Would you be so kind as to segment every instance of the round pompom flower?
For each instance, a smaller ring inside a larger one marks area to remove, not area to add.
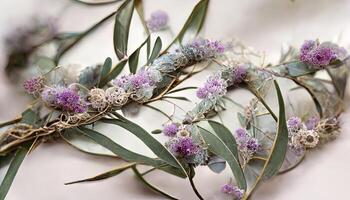
[[[44,78],[42,77],[35,77],[33,78],[28,80],[24,82],[23,86],[27,93],[34,95],[40,94],[44,88]]]
[[[108,100],[107,102],[105,91],[103,89],[95,88],[90,90],[88,99],[92,108],[97,110],[100,111],[104,110],[107,106],[108,104]]]
[[[237,200],[241,200],[243,198],[244,190],[239,189],[238,187],[231,184],[226,184],[221,187],[221,192],[226,194],[234,196],[235,199]]]
[[[169,20],[168,14],[165,12],[161,10],[159,10],[152,13],[150,19],[148,19],[146,23],[147,23],[147,27],[153,32],[161,30],[165,28],[166,27]]]
[[[302,128],[303,125],[301,119],[297,117],[292,117],[287,120],[287,125],[288,129],[292,132],[298,131],[301,127]]]
[[[234,84],[239,84],[239,83],[243,82],[247,75],[247,71],[245,67],[239,65],[233,69],[233,73],[234,77],[233,76]]]
[[[74,90],[70,88],[64,88],[60,90],[59,90],[56,97],[57,99],[57,105],[61,110],[74,113],[82,113],[87,111],[87,106],[86,102],[81,99],[79,94]]]
[[[217,75],[213,75],[215,76],[210,76],[209,78],[203,86],[199,88],[198,89],[196,93],[197,97],[201,99],[207,99],[214,100],[218,98],[219,97],[221,97],[226,94],[227,90],[227,85],[226,81],[221,78],[221,76]]]
[[[169,124],[165,124],[163,127],[163,128],[162,132],[164,133],[164,135],[171,137],[176,136],[176,135],[179,130],[178,125],[175,123],[167,123]]]

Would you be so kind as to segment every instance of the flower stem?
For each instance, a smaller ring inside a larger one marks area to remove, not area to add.
[[[196,195],[200,200],[204,200],[204,199],[200,194],[197,189],[193,181],[192,171],[193,173],[194,171],[194,170],[192,166],[189,167],[191,168],[189,173],[189,177],[188,177],[192,188]]]

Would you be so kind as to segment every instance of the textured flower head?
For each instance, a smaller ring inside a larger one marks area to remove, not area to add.
[[[97,110],[100,111],[104,110],[107,106],[108,104],[108,100],[107,102],[105,91],[103,89],[95,88],[93,89],[91,89],[89,93],[89,97],[88,99],[92,108]]]
[[[319,123],[320,119],[318,116],[313,116],[309,118],[305,123],[306,128],[309,130],[310,130],[314,129],[317,125]]]
[[[167,26],[169,19],[169,17],[167,13],[161,10],[159,10],[152,13],[150,18],[148,19],[146,23],[147,23],[147,27],[153,32],[158,31],[163,29]]]
[[[244,190],[239,189],[238,187],[231,184],[226,184],[221,187],[221,192],[234,196],[235,199],[237,200],[241,200],[243,198]]]
[[[337,59],[341,59],[345,58],[346,54],[347,54],[344,48],[341,48],[337,45],[329,42],[325,42],[321,44],[320,44],[316,41],[310,40],[306,40],[308,41],[305,41],[300,50],[300,60],[316,68],[321,68],[331,64],[331,62]]]
[[[56,86],[52,88],[45,88],[41,95],[42,98],[44,102],[51,106],[66,112],[73,113],[82,113],[87,111],[87,105],[85,101],[81,98],[77,91],[76,91],[71,88],[64,87],[58,86]]]
[[[129,95],[130,94],[126,93],[124,89],[119,87],[111,87],[106,90],[106,98],[109,103],[113,106],[119,107],[127,103]]]
[[[167,124],[166,123],[163,127],[163,128],[162,132],[164,133],[164,135],[171,137],[177,136],[176,135],[179,130],[178,125],[178,124],[172,122]]]
[[[180,137],[175,137],[171,139],[166,144],[167,147],[173,155],[179,158],[183,158],[187,163],[198,165],[202,164],[206,161],[207,157],[207,151],[200,145],[195,142],[192,137],[188,136],[183,137],[179,136]]]
[[[288,129],[290,132],[294,132],[297,131],[303,127],[303,125],[301,119],[297,117],[292,117],[287,120],[287,125]]]
[[[204,85],[198,89],[196,93],[197,97],[201,99],[205,99],[216,100],[216,99],[225,95],[227,91],[227,85],[226,81],[222,79],[220,75],[213,75],[215,76],[210,76]]]
[[[234,84],[238,84],[242,82],[243,82],[243,81],[246,77],[247,76],[247,72],[246,68],[241,65],[236,66],[233,70],[234,79],[233,79],[234,81],[233,82]]]
[[[33,78],[28,80],[24,82],[23,86],[27,93],[34,95],[40,94],[44,88],[44,78],[42,77],[35,77]]]
[[[259,143],[257,139],[250,136],[245,129],[241,128],[240,128],[235,131],[235,135],[234,136],[236,140],[238,147],[238,149],[240,152],[244,161],[245,162],[249,161],[249,160],[256,152],[260,150],[261,145]]]

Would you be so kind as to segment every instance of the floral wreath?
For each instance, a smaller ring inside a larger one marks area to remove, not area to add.
[[[221,173],[228,164],[233,176],[229,182],[224,182],[221,191],[221,199],[248,199],[257,186],[263,181],[279,174],[285,173],[297,166],[303,159],[308,151],[320,147],[327,142],[336,138],[340,132],[339,116],[344,110],[343,102],[348,75],[347,56],[346,50],[331,42],[320,42],[316,40],[306,40],[299,50],[292,47],[283,53],[278,64],[256,64],[255,60],[262,59],[259,54],[245,47],[238,41],[225,42],[191,37],[198,34],[203,24],[209,0],[202,0],[196,5],[181,31],[163,52],[161,37],[156,38],[151,51],[151,34],[169,29],[167,25],[169,18],[165,12],[159,11],[152,14],[149,20],[144,20],[141,1],[125,0],[118,9],[84,32],[76,35],[72,35],[56,32],[38,44],[31,45],[26,55],[32,55],[35,49],[49,43],[58,43],[57,54],[51,59],[46,58],[46,67],[50,69],[24,82],[24,90],[35,98],[34,103],[18,118],[0,124],[0,160],[10,164],[0,187],[0,200],[4,199],[25,156],[35,149],[40,143],[62,139],[79,150],[101,156],[112,155],[117,159],[125,160],[126,164],[110,171],[91,178],[71,182],[67,184],[101,180],[112,177],[128,169],[132,170],[142,183],[152,190],[169,199],[177,198],[155,187],[145,179],[146,174],[158,169],[174,176],[188,179],[194,192],[199,199],[204,199],[194,184],[195,168],[204,166],[216,173]],[[112,67],[112,58],[107,58],[104,64],[86,68],[80,72],[77,82],[69,82],[63,77],[58,80],[52,78],[61,68],[58,64],[60,58],[84,37],[111,17],[115,17],[114,46],[119,63]],[[143,142],[157,157],[150,157],[131,151],[105,135],[95,130],[94,124],[111,124],[124,128]],[[140,106],[152,108],[168,118],[161,128],[150,132],[128,119],[127,113],[139,114]],[[311,98],[316,112],[301,115],[291,114],[286,106],[285,93],[304,90]],[[134,9],[138,13],[143,23],[147,37],[143,43],[128,57],[127,52],[128,34]],[[168,99],[184,100],[188,101],[186,97],[169,95],[194,88],[200,101],[191,110],[185,111]],[[201,71],[206,70],[209,65],[215,66],[216,70],[200,87],[180,87],[182,83]],[[240,127],[225,126],[222,121],[214,121],[220,114],[230,110],[228,103],[239,107],[241,111],[236,114]],[[247,90],[254,95],[246,105],[242,105],[227,96],[227,93],[240,88]],[[149,103],[161,100],[167,101],[184,113],[180,116],[169,115]],[[73,138],[85,140],[94,145],[103,146],[109,153],[90,152],[73,142]],[[141,48],[147,48],[147,61],[138,69]],[[278,82],[286,81],[295,87],[281,91]],[[155,139],[157,134],[164,134],[168,139],[164,144]],[[21,51],[13,45],[11,55],[19,55]],[[128,62],[130,74],[120,75]],[[137,168],[142,165],[152,167],[143,173]],[[326,74],[328,79],[320,78],[319,73]],[[278,102],[277,110],[271,105]],[[20,36],[22,42],[29,37]],[[9,66],[14,64],[10,59]]]

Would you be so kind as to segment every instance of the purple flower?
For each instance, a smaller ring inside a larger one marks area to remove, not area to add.
[[[341,48],[337,45],[329,42],[325,42],[319,45],[317,41],[310,40],[306,40],[308,41],[305,41],[300,50],[300,54],[299,56],[301,61],[313,66],[317,68],[321,68],[331,64],[331,62],[337,59],[340,59],[347,55],[345,50],[344,52],[344,48]]]
[[[247,72],[246,68],[240,65],[237,66],[237,67],[233,69],[234,80],[234,84],[238,84],[242,82],[243,82],[243,81],[246,77],[247,76]]]
[[[221,187],[221,192],[225,193],[226,194],[233,195],[237,200],[241,200],[242,199],[244,194],[244,190],[239,189],[238,187],[231,184],[226,184]]]
[[[210,77],[209,78],[203,86],[199,88],[198,89],[196,93],[197,97],[201,99],[209,99],[214,100],[219,97],[221,97],[226,94],[227,90],[227,82],[220,77],[221,76],[215,75]]]
[[[35,77],[33,78],[28,80],[24,82],[23,86],[27,93],[34,95],[38,94],[43,90],[44,86],[44,78],[42,77]]]
[[[165,28],[166,27],[169,20],[169,18],[166,12],[162,11],[163,10],[159,10],[152,13],[150,19],[147,20],[147,27],[153,32],[158,31]]]
[[[170,123],[168,124],[167,124],[163,126],[163,130],[162,132],[167,136],[171,137],[176,136],[177,133],[179,129],[178,130],[178,125],[175,123]]]
[[[318,116],[314,116],[310,117],[306,122],[305,125],[308,130],[310,130],[314,129],[317,125],[319,123],[320,119]]]
[[[287,120],[287,125],[288,129],[297,130],[299,130],[302,126],[302,122],[300,118],[296,117],[292,117]]]
[[[241,150],[239,151],[248,152],[249,154],[253,154],[256,152],[260,149],[260,145],[257,139],[250,136],[245,129],[242,128],[238,128],[235,132],[235,137],[238,147]]]
[[[66,112],[73,113],[83,113],[87,111],[87,103],[83,100],[81,98],[78,93],[74,90],[70,88],[62,87],[56,87],[52,88],[45,88],[41,95],[42,98],[44,102],[51,106],[59,109]]]

